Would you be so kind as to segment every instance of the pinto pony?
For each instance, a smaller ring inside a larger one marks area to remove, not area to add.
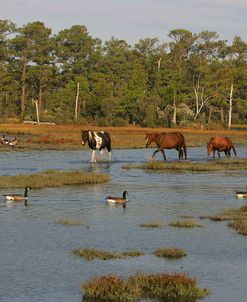
[[[228,137],[212,137],[207,145],[208,156],[210,155],[213,150],[213,158],[215,158],[215,153],[217,150],[219,159],[220,157],[220,152],[224,152],[226,156],[231,156],[231,154],[230,152],[232,148],[235,155],[236,156],[237,156],[236,151],[233,145],[232,140]]]
[[[82,137],[81,143],[83,146],[87,143],[92,152],[91,162],[96,162],[95,154],[96,150],[103,151],[106,147],[109,153],[109,161],[111,161],[111,138],[109,133],[105,131],[97,132],[89,130],[83,130],[81,131]]]
[[[164,160],[166,160],[164,149],[175,149],[178,151],[178,155],[179,159],[187,159],[187,153],[186,148],[185,139],[182,133],[178,132],[162,133],[153,132],[155,133],[146,133],[146,149],[150,144],[154,142],[157,145],[158,149],[154,151],[152,158],[154,157],[156,153],[161,152],[163,156]]]

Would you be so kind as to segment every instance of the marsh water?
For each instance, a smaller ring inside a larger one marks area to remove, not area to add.
[[[49,169],[76,170],[109,173],[110,181],[104,184],[81,186],[68,186],[35,190],[30,191],[29,204],[26,208],[21,204],[7,206],[2,198],[0,205],[0,301],[9,302],[81,302],[82,294],[80,288],[80,284],[98,275],[104,275],[112,273],[125,277],[138,272],[150,273],[163,272],[184,272],[196,278],[200,286],[211,289],[211,295],[201,301],[224,302],[246,302],[247,261],[247,237],[239,235],[224,222],[213,222],[206,219],[200,220],[199,216],[216,214],[225,209],[243,206],[247,201],[235,199],[235,191],[245,189],[247,181],[247,172],[241,171],[203,173],[181,172],[172,173],[148,172],[138,169],[122,169],[122,165],[144,163],[154,151],[150,149],[136,149],[132,150],[113,150],[113,162],[89,163],[90,155],[89,150],[73,151],[64,151],[0,152],[0,175],[11,175],[31,173]],[[82,247],[119,252],[136,249],[142,251],[146,254],[139,257],[106,261],[99,260],[87,261],[73,255],[71,249]],[[187,251],[188,256],[180,260],[169,261],[154,256],[153,252],[159,247],[181,247]],[[121,195],[124,190],[129,191],[129,202],[126,208],[109,206],[104,202],[107,195]],[[204,226],[200,228],[180,229],[169,226],[169,222],[182,219],[188,215],[196,221]],[[205,148],[189,148],[188,153],[189,161],[207,161]],[[143,228],[138,225],[151,222],[161,222],[164,226],[160,228]],[[70,220],[82,222],[80,226],[66,226],[57,222],[61,220]],[[247,157],[247,147],[237,147],[239,157]],[[177,151],[166,151],[167,159],[177,160]],[[11,190],[1,190],[1,196]],[[15,193],[21,189],[14,189]]]

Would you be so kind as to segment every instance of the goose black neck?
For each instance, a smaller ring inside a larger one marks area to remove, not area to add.
[[[123,194],[123,199],[126,199],[128,193],[126,192],[128,191],[124,191]]]
[[[25,197],[29,196],[28,195],[28,188],[26,186],[24,196]]]

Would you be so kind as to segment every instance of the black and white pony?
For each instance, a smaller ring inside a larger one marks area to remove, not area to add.
[[[109,133],[105,131],[97,132],[89,130],[83,130],[81,131],[82,135],[82,139],[81,143],[83,146],[87,143],[92,152],[92,155],[91,162],[96,162],[96,160],[95,156],[96,150],[103,152],[103,151],[106,147],[109,153],[109,161],[111,161],[111,138]]]

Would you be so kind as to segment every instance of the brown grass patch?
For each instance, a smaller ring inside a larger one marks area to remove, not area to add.
[[[167,301],[171,302],[180,301],[194,302],[196,299],[205,297],[209,294],[209,290],[203,288],[199,288],[195,279],[190,277],[185,274],[151,274],[149,275],[141,274],[131,276],[126,280],[115,275],[111,275],[98,277],[81,285],[84,292],[83,301],[102,301],[115,302],[119,301],[128,302],[134,302],[139,301],[142,299],[149,299],[161,301]]]
[[[180,248],[174,247],[170,247],[168,248],[161,248],[155,251],[154,254],[155,255],[158,257],[161,257],[171,259],[176,259],[181,258],[187,256],[187,254],[185,250]]]
[[[128,257],[136,257],[144,255],[145,254],[139,251],[133,250],[120,253],[116,253],[107,251],[99,250],[84,248],[78,248],[80,249],[76,249],[72,250],[72,253],[77,256],[79,256],[87,260],[101,259],[101,260],[120,259],[124,259]]]
[[[191,220],[183,220],[179,221],[174,221],[168,224],[171,226],[181,228],[189,228],[202,227],[202,225],[195,222]]]
[[[159,222],[151,222],[149,223],[144,223],[139,225],[139,227],[154,228],[159,228],[163,226],[164,225]]]

